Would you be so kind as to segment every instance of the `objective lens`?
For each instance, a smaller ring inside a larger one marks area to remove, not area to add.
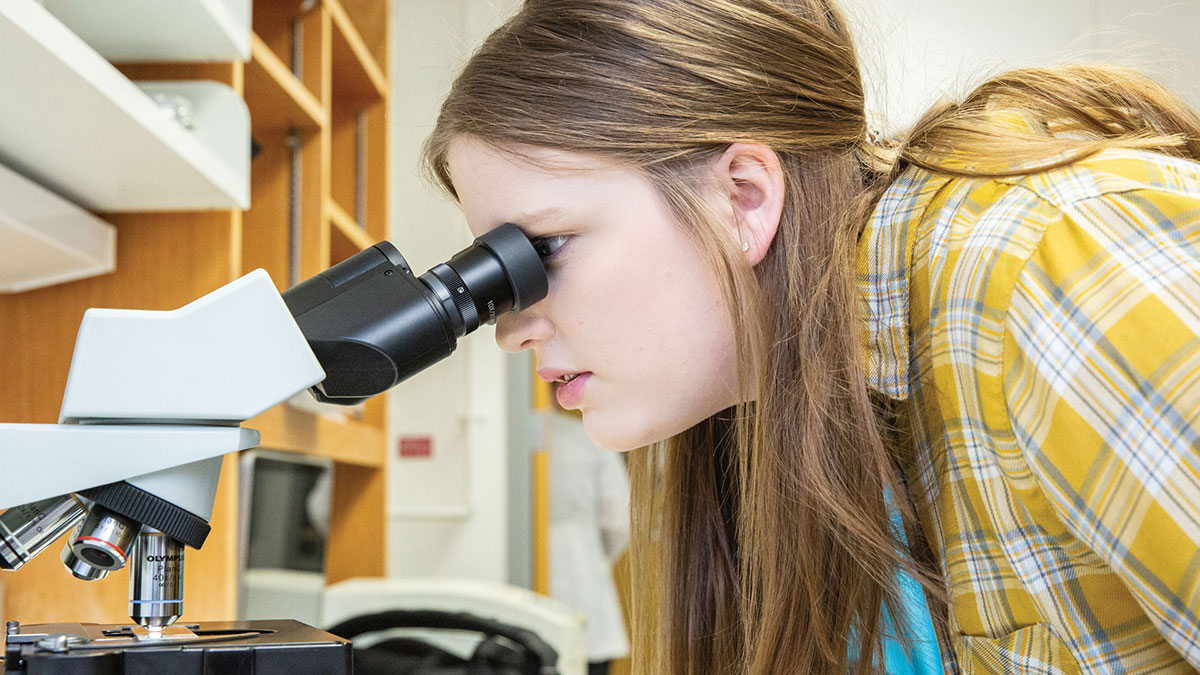
[[[64,546],[60,555],[60,559],[69,572],[78,579],[86,581],[93,581],[105,578],[109,574],[108,570],[95,567],[76,556],[69,542]],[[82,522],[72,534],[70,539],[74,540],[82,526]]]
[[[545,270],[538,252],[516,225],[505,224],[476,239],[471,246],[417,278],[395,247],[384,241],[282,293],[285,301],[326,374],[326,379],[311,390],[316,398],[324,402],[355,404],[382,392],[454,352],[456,340],[509,311],[520,311],[545,297],[548,288]]]
[[[138,624],[152,630],[160,630],[174,623],[182,615],[184,547],[181,543],[158,531],[146,527],[138,536],[130,572],[129,603],[129,615]]]
[[[76,557],[87,564],[103,570],[112,571],[121,569],[126,564],[127,554],[141,526],[98,505],[93,505],[77,533],[72,535],[70,545]]]
[[[0,569],[13,570],[21,567],[77,524],[84,516],[84,510],[70,494],[10,508],[0,515]]]
[[[111,555],[104,551],[96,548],[86,548],[81,551],[83,558],[91,564],[95,565],[102,568],[112,568],[115,564],[115,559]]]

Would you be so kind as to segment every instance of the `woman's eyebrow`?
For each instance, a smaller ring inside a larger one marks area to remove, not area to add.
[[[544,226],[549,222],[561,217],[565,210],[559,206],[551,206],[534,211],[521,214],[517,216],[509,221],[518,226],[527,236],[531,236],[530,229],[536,229],[540,226]]]

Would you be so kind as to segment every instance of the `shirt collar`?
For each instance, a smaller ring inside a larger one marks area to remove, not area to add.
[[[906,400],[909,394],[910,363],[909,287],[914,236],[924,213],[933,196],[947,179],[913,166],[900,176],[884,193],[859,239],[857,264],[860,295],[864,306],[865,325],[863,331],[866,379],[869,387],[896,400]]]

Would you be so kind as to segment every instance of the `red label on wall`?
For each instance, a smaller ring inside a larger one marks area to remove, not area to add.
[[[432,436],[406,436],[399,439],[399,456],[402,458],[428,458],[432,457]]]

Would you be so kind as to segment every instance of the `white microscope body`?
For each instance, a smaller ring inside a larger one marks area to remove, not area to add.
[[[6,463],[0,494],[0,558],[0,570],[17,569],[74,527],[60,558],[74,577],[91,581],[130,564],[130,611],[139,640],[195,639],[173,623],[182,613],[184,546],[200,549],[208,532],[223,455],[258,445],[259,434],[239,424],[307,389],[320,401],[347,405],[364,401],[451,354],[458,339],[505,312],[517,311],[547,296],[547,276],[537,248],[515,224],[505,224],[484,234],[447,261],[417,278],[395,246],[382,241],[280,294],[262,269],[251,273],[179,309],[170,311],[87,310],[78,334],[58,425],[0,424],[0,449],[22,459]],[[6,648],[19,650],[36,637],[10,625]]]
[[[85,312],[77,338],[58,424],[0,424],[0,448],[22,454],[19,462],[7,462],[0,492],[0,510],[11,509],[0,518],[0,568],[18,568],[73,526],[79,525],[63,552],[64,563],[80,579],[97,579],[132,559],[135,540],[138,564],[131,566],[131,616],[149,630],[162,630],[182,612],[182,542],[198,548],[208,532],[223,454],[257,446],[260,434],[239,424],[321,381],[326,375],[266,271],[257,270],[181,308],[170,311],[90,309]],[[93,494],[97,488],[114,484],[125,486],[120,494]],[[124,512],[115,515],[96,503]]]

